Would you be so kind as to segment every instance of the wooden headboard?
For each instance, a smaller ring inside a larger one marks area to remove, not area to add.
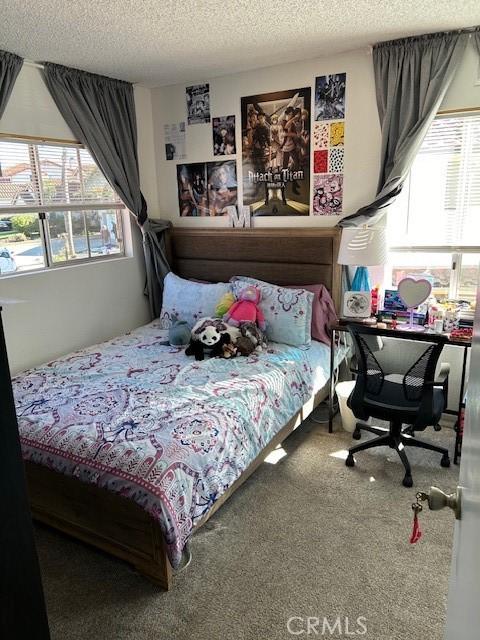
[[[228,281],[233,275],[245,275],[281,285],[323,284],[328,287],[338,311],[340,299],[341,267],[336,263],[341,231],[337,228],[305,228],[215,229],[175,227],[170,230],[167,242],[167,248],[169,259],[173,272],[184,278],[194,278],[213,282]]]

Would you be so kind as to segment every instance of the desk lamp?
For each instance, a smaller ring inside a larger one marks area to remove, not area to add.
[[[342,265],[355,266],[357,267],[351,286],[351,291],[371,291],[371,284],[367,267],[385,264],[387,257],[386,234],[384,227],[376,226],[374,227],[358,227],[354,228],[350,227],[343,228],[338,257],[338,263]]]

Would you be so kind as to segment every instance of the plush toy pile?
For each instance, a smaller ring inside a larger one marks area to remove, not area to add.
[[[216,312],[224,318],[201,318],[192,329],[190,341],[185,351],[186,355],[194,355],[196,360],[203,360],[205,356],[230,358],[239,355],[247,356],[256,351],[260,351],[267,347],[267,342],[263,333],[265,329],[265,318],[258,304],[261,298],[261,291],[252,284],[241,291],[237,301],[231,293],[223,296],[216,308]]]

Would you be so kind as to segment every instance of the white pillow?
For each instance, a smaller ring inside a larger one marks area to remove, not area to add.
[[[215,317],[215,309],[222,296],[226,293],[232,291],[231,283],[200,283],[184,279],[170,272],[164,279],[164,286],[162,308],[160,315],[161,328],[170,328],[174,316],[187,322],[191,328],[201,317]]]

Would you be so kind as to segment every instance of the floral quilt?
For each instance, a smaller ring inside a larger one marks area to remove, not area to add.
[[[261,450],[311,395],[317,374],[310,352],[279,344],[272,344],[266,352],[231,360],[213,359],[197,362],[185,355],[182,349],[161,345],[164,335],[157,320],[146,326],[97,346],[82,350],[28,371],[14,378],[13,383],[24,458],[132,499],[161,523],[172,567],[178,567],[184,547],[195,524],[240,475]],[[318,385],[326,383],[328,347],[316,343],[324,364]]]

